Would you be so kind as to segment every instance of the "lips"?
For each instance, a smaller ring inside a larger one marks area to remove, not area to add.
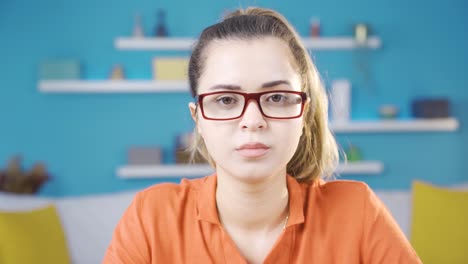
[[[242,156],[248,158],[258,158],[265,155],[269,150],[271,148],[266,145],[261,143],[250,143],[242,145],[238,148],[236,148],[236,152],[240,154]]]

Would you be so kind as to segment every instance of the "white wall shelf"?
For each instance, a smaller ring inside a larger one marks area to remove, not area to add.
[[[304,45],[307,49],[324,50],[347,50],[361,48],[365,48],[376,49],[381,47],[381,42],[380,38],[376,37],[369,37],[368,41],[364,44],[358,44],[353,37],[322,37],[320,38],[303,38],[302,40]]]
[[[39,91],[46,93],[146,93],[169,92],[188,92],[189,90],[187,81],[163,81],[141,80],[125,80],[121,81],[111,80],[99,80],[95,81],[87,80],[67,80],[63,81],[49,80],[44,80],[39,82]]]
[[[337,133],[376,133],[381,132],[385,133],[402,132],[449,132],[456,131],[459,126],[458,120],[454,118],[438,118],[436,119],[419,119],[397,120],[376,120],[362,121],[340,122],[333,122],[330,124],[331,130]]]
[[[176,38],[170,37],[166,38],[146,37],[141,38],[129,37],[120,37],[115,40],[115,47],[120,50],[179,50],[177,51],[186,50],[191,50],[197,39],[192,38]],[[322,50],[345,50],[354,49],[362,47],[376,49],[381,47],[381,40],[377,37],[369,37],[367,43],[360,45],[357,43],[353,37],[318,37],[312,38],[302,38],[303,43],[307,49]]]
[[[115,47],[120,50],[191,50],[196,40],[195,38],[191,38],[159,37],[143,37],[139,38],[135,37],[120,37],[115,40]]]
[[[178,178],[183,177],[190,178],[203,176],[207,175],[212,174],[214,170],[211,166],[203,164],[204,165],[129,165],[118,168],[117,175],[121,178]]]
[[[200,165],[168,165],[134,166],[125,166],[118,168],[117,173],[118,177],[123,178],[179,178],[183,177],[190,178],[194,178],[208,175],[215,171],[208,165]],[[340,174],[378,174],[382,172],[384,168],[383,162],[378,161],[365,161],[361,162],[350,162],[346,164],[340,164],[338,167],[336,172]]]
[[[340,164],[337,168],[335,173],[342,174],[378,174],[382,173],[384,169],[384,165],[382,162],[378,161],[361,161],[357,162],[349,162],[345,164]]]
[[[174,92],[189,92],[189,85],[187,81],[165,81],[143,80],[124,80],[120,81],[110,80],[99,80],[95,81],[87,80],[44,80],[39,82],[39,91],[46,93],[151,93]],[[330,122],[330,128],[336,133],[384,133],[407,132],[449,132],[456,131],[459,127],[459,123],[457,119],[453,118],[440,118],[436,119],[418,119],[396,120],[364,120],[362,121],[354,120],[347,122]]]

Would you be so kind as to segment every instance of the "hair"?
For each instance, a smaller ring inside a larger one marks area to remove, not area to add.
[[[287,165],[286,172],[301,182],[312,182],[322,177],[332,177],[339,160],[338,147],[335,139],[328,126],[328,99],[318,72],[307,51],[304,47],[298,34],[286,18],[274,10],[255,7],[244,9],[238,9],[227,14],[222,21],[204,29],[194,47],[190,58],[188,71],[190,87],[192,96],[197,97],[198,82],[203,72],[207,55],[206,48],[214,40],[249,40],[267,37],[276,37],[284,41],[290,49],[293,61],[302,83],[302,91],[308,95],[310,101],[304,111],[304,128],[296,151],[292,158]],[[197,162],[203,159],[208,161],[214,168],[216,164],[209,154],[203,139],[195,128],[191,149],[191,160]]]

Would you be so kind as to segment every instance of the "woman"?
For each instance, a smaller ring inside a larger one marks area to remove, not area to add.
[[[202,155],[215,169],[215,174],[200,179],[184,180],[179,184],[158,184],[138,193],[118,225],[103,263],[422,263],[384,206],[366,184],[353,181],[323,181],[320,176],[331,176],[338,162],[337,146],[327,124],[327,99],[317,72],[295,31],[284,17],[272,10],[256,8],[231,12],[223,21],[207,28],[203,31],[190,59],[189,72],[191,91],[198,101],[188,105],[196,125],[194,155]]]

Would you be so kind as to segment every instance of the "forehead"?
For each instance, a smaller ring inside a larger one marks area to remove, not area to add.
[[[205,60],[203,70],[199,82],[199,93],[207,92],[210,86],[225,84],[241,86],[242,90],[249,90],[256,89],[264,83],[280,80],[286,80],[290,82],[293,89],[300,90],[299,76],[294,66],[292,55],[286,43],[280,39],[275,37],[260,38],[245,40],[234,39],[226,40],[213,40],[206,49],[204,53]]]

